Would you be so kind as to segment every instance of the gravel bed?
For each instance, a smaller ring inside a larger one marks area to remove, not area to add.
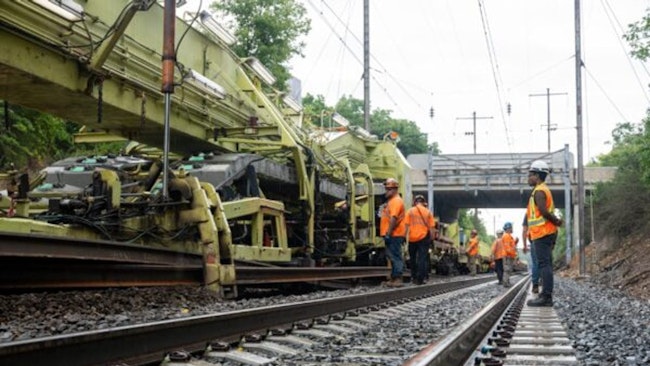
[[[107,290],[46,292],[8,295],[0,295],[0,343],[107,328],[214,313],[324,298],[330,298],[386,290],[380,286],[362,286],[350,289],[329,291],[319,291],[298,295],[284,295],[266,296],[268,291],[253,293],[251,297],[237,300],[222,300],[215,294],[196,287],[148,288],[106,289]],[[453,278],[437,278],[432,281],[441,282],[463,279],[463,276]]]
[[[390,319],[373,326],[356,334],[338,337],[333,340],[319,342],[311,349],[296,356],[287,356],[276,361],[274,365],[315,365],[335,363],[354,365],[399,365],[428,344],[444,335],[462,322],[492,299],[506,290],[502,287],[495,284],[483,286],[478,290],[461,291],[441,296],[429,306],[415,314],[411,314]],[[375,357],[368,358],[368,354]]]
[[[568,333],[582,365],[592,366],[603,365],[650,365],[650,301],[631,298],[620,291],[604,287],[587,282],[579,282],[569,279],[561,278],[556,276],[556,286],[554,296],[555,308],[566,325]]]

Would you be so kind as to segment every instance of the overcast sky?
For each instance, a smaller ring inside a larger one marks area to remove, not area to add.
[[[550,122],[558,126],[551,136],[551,150],[558,150],[568,143],[575,158],[576,150],[574,0],[371,0],[370,4],[371,82],[371,108],[393,109],[393,116],[413,120],[429,135],[429,141],[437,141],[443,153],[473,153],[473,139],[464,132],[472,130],[472,120],[458,120],[470,116],[476,110],[477,116],[494,118],[477,121],[477,153],[543,152],[547,150],[547,133],[543,126],[547,120],[547,97],[530,97],[529,94],[562,93],[567,95],[551,96]],[[582,41],[583,55],[584,155],[586,162],[611,149],[607,142],[616,123],[625,121],[640,122],[650,104],[648,88],[650,75],[641,63],[628,57],[629,47],[621,37],[628,24],[640,20],[650,4],[649,0],[589,0],[582,2]],[[322,94],[331,105],[342,95],[349,94],[363,100],[362,64],[363,0],[302,0],[312,19],[312,30],[306,40],[305,57],[292,60],[292,73],[302,81],[303,93]],[[515,221],[515,234],[519,233],[523,210],[482,210],[481,214],[490,233],[507,221]],[[486,41],[485,28],[489,29],[501,98],[500,102]],[[428,113],[430,106],[436,110],[432,121]],[[512,114],[506,112],[506,103],[511,103]],[[479,4],[483,5],[484,17],[482,21]]]
[[[547,151],[547,134],[541,126],[547,122],[547,97],[530,97],[529,94],[559,93],[567,93],[551,97],[551,122],[559,128],[551,134],[551,150],[561,149],[567,142],[575,155],[575,79],[574,2],[570,0],[481,0],[495,55],[501,100],[500,104],[488,51],[478,0],[374,0],[370,2],[371,81],[371,108],[391,109],[395,117],[413,120],[438,143],[444,153],[472,153],[473,138],[463,133],[472,130],[472,120],[457,120],[477,112],[478,116],[494,118],[477,121],[477,152],[482,153]],[[627,57],[628,46],[620,37],[628,24],[641,18],[650,2],[646,0],[589,0],[582,3],[583,58],[587,71],[583,71],[584,93],[585,158],[592,158],[610,149],[606,144],[617,121],[640,121],[649,105],[648,92],[649,75],[640,62]],[[333,105],[343,93],[363,99],[362,64],[363,0],[302,0],[312,20],[312,30],[306,40],[305,57],[292,60],[292,73],[303,82],[303,93],[322,94]],[[427,112],[433,106],[436,116],[431,120]],[[506,113],[506,103],[512,106],[511,116]]]
[[[429,137],[429,141],[437,141],[443,153],[472,153],[473,139],[464,132],[472,130],[472,121],[457,119],[470,117],[475,110],[478,117],[494,117],[477,121],[477,153],[543,152],[547,150],[547,133],[541,126],[547,122],[547,97],[530,97],[529,94],[560,93],[567,95],[551,96],[551,123],[558,126],[551,136],[551,150],[559,150],[567,143],[576,157],[574,0],[370,0],[371,86],[371,108],[391,109],[394,117],[414,120]],[[621,37],[628,24],[640,20],[650,4],[650,0],[583,0],[582,5],[582,36],[583,58],[584,151],[586,162],[610,150],[607,142],[616,123],[624,121],[640,122],[650,104],[648,87],[650,75],[640,62],[628,57],[629,47]],[[305,40],[304,58],[297,57],[290,62],[293,75],[302,81],[302,93],[321,94],[331,106],[343,95],[350,94],[359,99],[363,98],[362,64],[363,56],[363,0],[298,0],[305,6],[312,21],[312,30]],[[485,210],[484,218],[491,233],[493,217],[499,222],[515,221],[516,232],[523,211]],[[487,45],[489,41],[493,46],[494,69],[491,64]],[[433,120],[428,117],[431,106],[436,110]],[[512,113],[506,114],[506,104],[511,103]],[[199,2],[189,1],[188,7]],[[486,28],[491,36],[486,40]],[[497,93],[496,78],[501,97]]]

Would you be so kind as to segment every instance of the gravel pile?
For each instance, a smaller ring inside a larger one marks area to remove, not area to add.
[[[386,290],[379,286],[362,286],[350,289],[331,291],[320,291],[299,295],[281,295],[269,296],[269,291],[260,291],[247,298],[234,301],[219,299],[217,295],[196,287],[110,289],[93,291],[66,291],[50,293],[36,293],[9,295],[0,295],[0,343],[121,326],[250,308],[324,298],[330,298]],[[434,281],[449,281],[449,279],[437,279]]]
[[[573,341],[577,352],[577,356],[583,365],[591,366],[602,365],[650,365],[650,301],[632,298],[619,291],[603,287],[586,282],[577,282],[573,280],[556,277],[556,286],[554,295],[555,309],[566,324],[569,336]]]
[[[296,356],[286,356],[273,364],[280,365],[314,365],[336,363],[355,365],[400,365],[411,356],[419,351],[426,345],[447,333],[462,322],[492,299],[506,290],[494,283],[483,287],[479,290],[472,290],[461,294],[457,292],[441,296],[431,302],[429,306],[413,314],[394,316],[354,335],[342,335],[333,340],[327,341],[322,340],[311,349]],[[375,314],[382,314],[381,310]]]

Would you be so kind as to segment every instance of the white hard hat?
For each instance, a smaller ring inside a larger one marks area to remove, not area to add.
[[[497,235],[501,235],[505,233],[504,232],[502,229],[497,229],[496,232]]]
[[[542,173],[548,174],[550,171],[548,164],[544,161],[540,160],[535,160],[537,161],[533,161],[529,169],[529,172]]]

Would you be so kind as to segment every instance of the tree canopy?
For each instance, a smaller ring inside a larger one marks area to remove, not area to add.
[[[301,55],[305,44],[300,38],[308,34],[311,28],[310,19],[306,16],[307,12],[303,5],[294,0],[223,0],[210,4],[222,20],[226,20],[227,26],[234,31],[237,41],[232,48],[237,55],[241,57],[253,56],[260,60],[274,75],[277,79],[275,87],[281,90],[286,90],[286,81],[291,77],[286,63],[295,55]]]
[[[370,133],[377,135],[381,137],[392,131],[397,132],[400,136],[400,140],[397,145],[401,151],[406,156],[416,153],[425,153],[431,148],[435,155],[440,153],[437,142],[427,145],[427,138],[426,134],[422,132],[415,122],[404,119],[399,119],[392,117],[392,111],[386,109],[376,108],[371,113],[371,120]],[[306,122],[316,126],[321,125],[321,116],[326,127],[331,115],[335,112],[346,118],[352,126],[364,127],[363,110],[364,105],[363,101],[348,95],[341,97],[334,107],[328,107],[322,95],[314,96],[308,93],[303,99],[303,105],[305,109],[305,116]]]

